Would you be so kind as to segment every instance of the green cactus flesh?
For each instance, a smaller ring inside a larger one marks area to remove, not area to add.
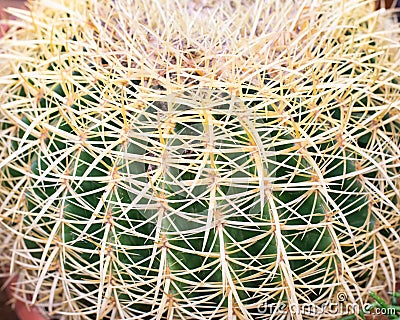
[[[334,299],[337,292],[344,291],[350,302],[362,303],[372,286],[394,282],[399,243],[399,142],[400,130],[397,77],[400,68],[392,63],[390,47],[373,31],[367,36],[362,29],[366,24],[347,17],[336,38],[332,35],[325,47],[309,48],[315,64],[299,73],[293,65],[284,67],[286,74],[277,75],[263,67],[251,76],[236,71],[235,89],[218,71],[214,80],[199,74],[197,66],[160,79],[142,74],[127,77],[130,53],[113,49],[109,53],[95,54],[92,41],[101,31],[105,39],[118,29],[116,5],[106,1],[113,9],[109,15],[101,11],[98,20],[106,24],[102,32],[96,24],[90,39],[84,28],[72,36],[67,31],[73,22],[55,26],[58,38],[27,53],[15,72],[15,62],[1,62],[0,75],[1,96],[0,211],[0,237],[12,234],[13,248],[0,247],[0,253],[12,271],[20,272],[19,294],[55,319],[276,319],[289,315],[293,320],[315,316],[296,312],[308,303],[318,307]],[[65,9],[64,18],[79,23],[78,12]],[[16,34],[41,40],[41,36],[16,27]],[[329,50],[329,45],[342,46],[342,59]],[[13,42],[5,37],[4,50],[12,50]],[[45,34],[51,26],[43,22],[38,27]],[[296,58],[287,47],[287,61]],[[113,38],[116,48],[125,42]],[[34,66],[30,61],[33,54],[37,60]],[[261,307],[272,306],[267,314]],[[361,9],[368,4],[356,1]],[[321,9],[320,21],[327,18]],[[321,318],[333,318],[328,313]]]

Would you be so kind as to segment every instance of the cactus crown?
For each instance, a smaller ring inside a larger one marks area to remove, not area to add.
[[[31,12],[12,10],[19,19],[0,42],[0,186],[0,237],[6,245],[0,251],[5,265],[20,273],[19,298],[39,306],[58,319],[239,319],[264,319],[266,304],[273,316],[290,313],[293,319],[313,318],[295,311],[305,305],[322,306],[343,291],[351,303],[363,303],[371,288],[394,287],[398,258],[400,213],[399,204],[400,139],[398,31],[384,28],[392,19],[383,12],[372,12],[373,1],[304,1],[296,5],[291,1],[269,2],[211,1],[206,5],[199,1],[30,1]]]

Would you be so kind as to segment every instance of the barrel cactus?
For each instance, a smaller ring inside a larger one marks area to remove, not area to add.
[[[387,11],[374,11],[374,1],[349,0],[303,1],[253,1],[31,0],[29,10],[9,10],[18,18],[0,41],[0,262],[4,272],[19,275],[15,290],[16,298],[35,306],[52,319],[293,319],[334,318],[347,312],[343,308],[332,313],[328,303],[363,305],[370,290],[383,292],[394,289],[399,264],[400,192],[399,25]]]

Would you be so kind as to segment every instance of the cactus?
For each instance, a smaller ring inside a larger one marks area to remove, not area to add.
[[[30,11],[10,10],[18,18],[0,41],[0,210],[1,268],[19,276],[16,297],[54,319],[312,319],[316,316],[303,311],[312,305],[320,319],[329,319],[345,313],[330,314],[323,306],[346,297],[347,303],[364,304],[370,291],[394,290],[399,261],[400,189],[399,33],[398,25],[388,11],[373,11],[374,1],[348,0],[304,1],[296,4],[290,1],[243,3],[239,1],[175,1],[161,0],[30,1]]]

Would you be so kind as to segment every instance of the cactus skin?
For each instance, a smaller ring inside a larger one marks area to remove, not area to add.
[[[393,290],[399,261],[400,195],[400,168],[399,53],[399,35],[391,31],[381,32],[390,19],[384,12],[372,14],[373,1],[324,1],[320,7],[307,0],[300,6],[283,1],[273,5],[257,2],[246,9],[238,2],[227,1],[202,7],[200,1],[177,3],[169,1],[54,1],[31,1],[32,14],[17,10],[19,19],[0,43],[0,237],[5,245],[0,248],[2,267],[19,273],[18,299],[34,304],[53,319],[314,319],[315,315],[298,313],[307,305],[320,307],[344,292],[349,303],[363,303],[371,290]],[[322,313],[321,319],[336,318],[339,314]]]

